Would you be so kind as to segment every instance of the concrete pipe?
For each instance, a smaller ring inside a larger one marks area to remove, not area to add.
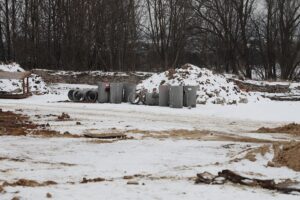
[[[108,103],[109,101],[109,92],[110,88],[109,83],[99,82],[98,85],[98,102],[101,103]]]
[[[86,91],[82,90],[76,89],[78,90],[74,90],[73,95],[73,101],[78,102],[84,101],[85,97],[85,92]]]
[[[195,107],[196,107],[197,99],[197,94],[198,86],[184,86],[184,96],[183,103],[185,107],[190,107],[188,108]]]
[[[173,108],[183,108],[183,86],[171,86],[170,88],[170,92],[169,96],[170,100],[170,107]]]
[[[132,93],[136,93],[136,84],[128,83],[124,83],[123,87],[124,91],[123,102],[130,102],[129,99],[129,98]]]
[[[110,86],[110,103],[118,104],[122,103],[123,97],[123,83],[111,83]]]
[[[73,94],[75,90],[74,89],[70,89],[72,90],[69,90],[68,95],[69,100],[73,101],[74,100],[73,95]]]
[[[97,89],[90,89],[92,90],[87,90],[85,93],[85,98],[84,96],[85,101],[92,102],[96,102],[98,98],[98,93]]]
[[[168,107],[169,105],[169,94],[170,86],[168,85],[160,85],[159,88],[159,106]]]
[[[159,94],[157,93],[146,93],[145,104],[147,105],[154,106],[159,105]]]

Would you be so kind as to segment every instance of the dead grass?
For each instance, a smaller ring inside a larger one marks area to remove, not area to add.
[[[259,154],[263,156],[267,153],[271,152],[271,148],[273,147],[274,152],[274,156],[272,162],[269,162],[268,165],[270,167],[287,167],[296,171],[300,171],[300,161],[299,157],[300,153],[300,142],[299,142],[293,141],[295,142],[279,142],[267,145],[264,145],[260,147],[253,149],[249,150],[245,156],[243,158],[231,160],[234,162],[238,162],[244,159],[250,160],[250,161],[254,162],[257,160],[255,156]]]
[[[258,133],[282,133],[289,134],[293,135],[300,136],[300,124],[292,123],[290,124],[289,124],[279,127],[273,128],[269,128],[263,127],[257,130]]]

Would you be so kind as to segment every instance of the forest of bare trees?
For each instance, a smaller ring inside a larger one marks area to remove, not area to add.
[[[265,79],[300,79],[300,0],[150,0],[0,0],[0,61],[5,62],[16,61],[28,68],[38,68],[119,71],[140,70],[152,71],[178,67],[185,63],[191,63],[203,67],[212,68],[219,72],[235,73],[250,78],[256,73]]]

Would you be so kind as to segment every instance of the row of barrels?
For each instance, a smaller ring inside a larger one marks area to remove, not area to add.
[[[155,106],[170,107],[174,108],[191,107],[196,107],[197,92],[198,88],[197,86],[175,86],[163,85],[159,86],[159,91],[154,90],[150,92],[146,90],[142,90],[137,93],[135,84],[127,83],[110,83],[100,82],[97,89],[73,89],[68,92],[68,96],[71,101],[78,102],[90,102],[107,103],[111,103],[118,104],[124,102],[128,102],[134,104],[139,104],[141,103],[146,105]]]
[[[179,108],[186,107],[193,108],[191,107],[196,107],[197,101],[197,94],[198,86],[176,86],[163,85],[159,86],[159,93],[154,92],[150,93],[146,93],[145,98],[145,104],[148,105],[155,105],[164,107]]]

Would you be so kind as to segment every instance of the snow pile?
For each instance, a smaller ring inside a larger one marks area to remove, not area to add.
[[[169,70],[159,74],[155,74],[138,85],[138,90],[145,89],[152,92],[153,88],[157,88],[161,85],[183,85],[199,86],[197,94],[198,95],[197,102],[199,104],[205,104],[209,103],[216,104],[228,104],[247,103],[250,101],[255,101],[260,100],[261,97],[255,94],[247,93],[240,91],[239,87],[222,75],[216,74],[209,70],[204,68],[200,68],[189,64],[187,64],[182,67],[178,69],[173,70]]]
[[[51,92],[51,91],[46,85],[46,84],[41,77],[35,74],[32,74],[29,78],[30,90],[32,93],[37,94],[47,94]],[[22,93],[22,82],[21,80],[7,79],[0,79],[0,92],[7,92],[16,94],[21,93]],[[10,63],[12,64],[0,64],[0,71],[13,72],[23,72],[26,71],[22,68],[21,68],[19,64],[15,63]]]

